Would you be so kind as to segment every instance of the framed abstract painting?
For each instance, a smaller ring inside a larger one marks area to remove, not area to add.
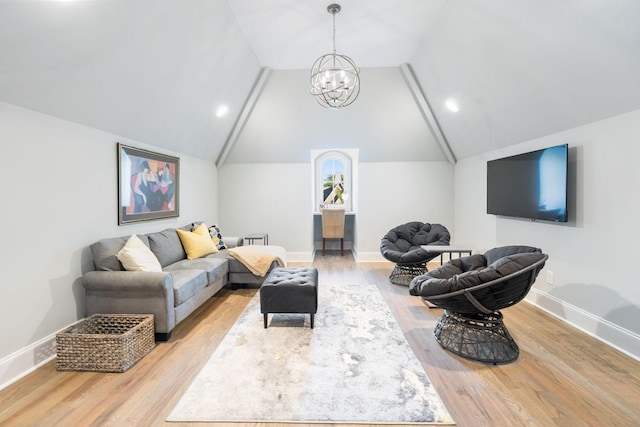
[[[161,219],[179,216],[179,175],[180,169],[179,158],[128,146],[118,143],[118,225],[134,222]]]

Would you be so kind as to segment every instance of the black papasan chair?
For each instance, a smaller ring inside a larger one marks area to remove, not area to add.
[[[444,225],[424,223],[415,221],[397,226],[387,232],[381,240],[380,249],[384,258],[396,264],[390,276],[391,283],[407,286],[413,278],[427,272],[426,263],[440,254],[438,253],[430,253],[423,249],[420,245],[449,245],[450,233]]]
[[[434,331],[435,338],[441,346],[457,355],[477,361],[496,364],[511,363],[519,357],[519,349],[503,322],[503,317],[500,310],[515,304],[525,297],[548,258],[540,249],[528,246],[505,246],[492,249],[484,253],[453,259],[440,267],[413,279],[409,286],[410,294],[416,295],[445,310]]]

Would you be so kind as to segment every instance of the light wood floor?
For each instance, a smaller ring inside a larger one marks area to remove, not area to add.
[[[351,257],[329,254],[316,257],[314,264],[320,270],[320,281],[347,281],[356,277],[378,286],[417,356],[458,426],[640,426],[640,363],[572,328],[524,302],[503,311],[505,322],[521,349],[520,358],[512,364],[495,366],[466,361],[444,350],[435,341],[431,332],[442,311],[428,308],[417,298],[409,295],[406,287],[391,285],[387,279],[393,265],[382,263],[355,263]],[[0,425],[33,426],[205,426],[200,423],[168,423],[164,421],[187,387],[258,290],[254,289],[222,290],[175,329],[171,341],[157,344],[155,349],[127,372],[120,374],[57,372],[54,361],[0,392]],[[219,399],[241,399],[251,405],[251,396],[220,396]],[[253,426],[280,426],[284,424],[246,424]]]

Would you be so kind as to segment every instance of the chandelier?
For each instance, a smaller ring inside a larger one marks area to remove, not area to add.
[[[359,70],[352,59],[345,55],[340,55],[336,53],[335,41],[335,16],[341,9],[340,4],[330,4],[327,8],[328,12],[333,15],[333,53],[323,55],[314,62],[311,71],[311,93],[319,104],[324,107],[334,109],[347,106],[354,102],[358,96],[360,89]]]

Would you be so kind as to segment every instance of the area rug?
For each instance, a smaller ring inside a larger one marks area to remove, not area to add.
[[[167,421],[196,422],[275,422],[405,424],[453,424],[451,417],[402,333],[377,288],[369,284],[327,284],[320,277],[319,306],[313,330],[309,326],[309,315],[295,314],[274,314],[269,316],[269,327],[264,329],[258,294],[252,299],[243,313],[174,408]]]

